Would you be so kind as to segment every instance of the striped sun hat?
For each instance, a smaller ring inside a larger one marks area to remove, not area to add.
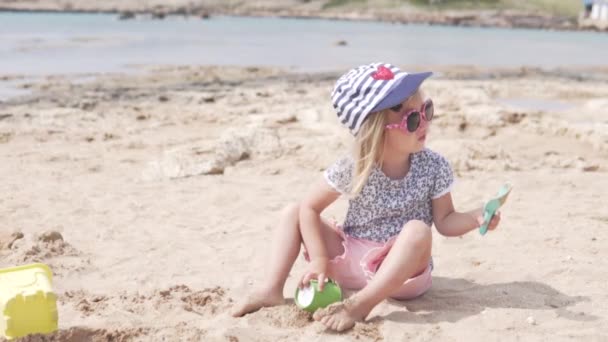
[[[390,64],[384,63],[373,63],[354,68],[339,78],[331,94],[332,102],[341,123],[349,129],[353,135],[357,134],[364,120],[372,113],[396,106],[415,93],[425,79],[432,75],[432,72],[414,73],[409,74]]]

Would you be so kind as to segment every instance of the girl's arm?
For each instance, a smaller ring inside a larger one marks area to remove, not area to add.
[[[303,278],[302,283],[307,284],[310,279],[315,277],[324,278],[327,276],[327,267],[329,260],[327,249],[323,240],[321,232],[322,227],[321,214],[323,210],[336,200],[341,194],[331,187],[324,178],[314,184],[302,201],[300,205],[299,217],[300,221],[302,238],[310,258],[310,272]],[[318,282],[323,283],[324,279]]]
[[[445,236],[460,236],[465,234],[474,229],[478,228],[482,222],[483,212],[483,208],[478,208],[468,212],[456,212],[453,205],[451,194],[450,192],[438,198],[432,200],[432,206],[433,220],[439,233]],[[498,214],[490,221],[489,229],[492,230],[496,228],[500,220],[500,215]]]

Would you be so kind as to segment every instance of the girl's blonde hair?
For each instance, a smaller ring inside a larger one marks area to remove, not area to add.
[[[355,161],[353,171],[350,195],[354,197],[358,195],[366,184],[370,174],[376,164],[381,164],[383,158],[385,130],[387,119],[386,110],[384,110],[373,114],[363,123],[360,130],[355,138],[354,157]]]
[[[355,198],[361,191],[365,185],[375,165],[382,167],[385,138],[385,130],[389,108],[375,113],[371,114],[369,118],[363,123],[359,132],[355,137],[354,161],[355,159],[352,178],[350,195]],[[420,88],[404,101],[405,106],[416,96],[424,97],[425,95]]]

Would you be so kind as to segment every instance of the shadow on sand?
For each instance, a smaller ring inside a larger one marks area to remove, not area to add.
[[[469,280],[440,277],[433,277],[433,287],[423,296],[413,300],[403,302],[391,300],[392,304],[406,307],[407,311],[393,312],[385,316],[375,318],[407,323],[424,323],[455,322],[465,318],[479,314],[487,308],[506,308],[540,310],[555,310],[558,316],[577,321],[592,321],[598,319],[596,316],[570,311],[566,308],[577,303],[589,301],[588,297],[566,295],[543,283],[527,281],[481,285]]]

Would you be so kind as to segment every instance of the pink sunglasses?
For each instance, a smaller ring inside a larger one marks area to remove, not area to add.
[[[413,109],[404,114],[401,122],[397,124],[390,124],[385,127],[388,129],[399,129],[404,132],[408,133],[412,133],[417,131],[420,126],[421,122],[421,117],[425,119],[425,121],[429,122],[432,120],[434,113],[434,108],[432,100],[428,98],[422,105],[420,110]],[[390,108],[393,112],[400,113],[403,108],[403,104],[398,105]]]

